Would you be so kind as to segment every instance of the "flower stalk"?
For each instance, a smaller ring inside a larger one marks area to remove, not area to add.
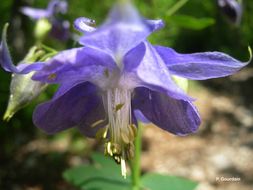
[[[134,158],[131,163],[132,181],[132,190],[138,190],[140,189],[140,185],[141,167],[141,158],[142,140],[142,123],[140,122],[138,122],[138,126],[137,135],[134,142],[135,146],[135,154]]]
[[[166,14],[168,15],[166,16],[171,16],[175,13],[189,1],[187,0],[179,0],[173,7],[168,10]]]

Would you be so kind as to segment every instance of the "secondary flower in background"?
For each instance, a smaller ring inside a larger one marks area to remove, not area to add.
[[[69,37],[69,31],[70,25],[68,21],[67,20],[63,20],[57,17],[58,14],[65,14],[67,13],[68,5],[66,1],[64,0],[51,0],[48,5],[46,9],[41,9],[29,7],[23,7],[21,8],[21,12],[25,15],[35,20],[46,19],[52,24],[52,29],[50,35],[57,39],[62,40],[67,40]]]
[[[8,106],[4,115],[3,119],[7,121],[11,119],[15,113],[25,106],[29,104],[33,100],[48,86],[44,82],[35,81],[31,79],[33,72],[31,72],[25,75],[21,74],[15,74],[17,73],[12,74],[12,78],[10,86],[10,94],[9,99]],[[38,46],[33,46],[25,57],[18,65],[18,67],[24,63],[32,64],[36,61],[41,60],[46,60],[56,54],[56,52],[52,52],[53,50],[49,52],[42,48],[36,47]],[[7,45],[6,39],[7,33],[8,24],[5,24],[2,34],[2,38],[0,48],[0,65],[13,65],[12,62]],[[8,69],[11,70],[16,68],[14,67]]]
[[[235,25],[239,25],[241,22],[242,15],[243,11],[242,8],[242,4],[241,0],[218,0],[218,5],[221,9],[224,15],[226,15]]]
[[[87,18],[80,18],[75,21],[75,27],[86,34],[78,40],[84,47],[70,49],[61,52],[46,63],[35,63],[31,65],[23,65],[16,68],[9,61],[1,62],[2,67],[9,71],[23,73],[36,70],[33,79],[41,82],[61,84],[51,101],[39,105],[34,112],[33,121],[36,126],[51,134],[76,126],[84,135],[91,137],[97,136],[105,141],[105,153],[113,157],[117,163],[121,164],[123,176],[126,176],[125,160],[132,157],[133,153],[137,119],[142,119],[150,121],[159,127],[176,135],[185,135],[196,132],[200,124],[200,117],[193,103],[193,99],[175,84],[172,74],[189,79],[200,80],[228,76],[238,71],[247,64],[239,61],[223,53],[217,52],[210,52],[187,54],[180,54],[170,48],[152,45],[146,39],[151,33],[163,27],[163,22],[159,20],[147,20],[141,17],[136,9],[127,0],[115,5],[104,24],[96,29],[91,26],[87,27]]]
[[[68,5],[66,1],[62,0],[51,0],[49,3],[47,8],[46,9],[42,9],[29,7],[22,7],[21,10],[22,13],[36,20],[43,18],[51,18],[55,17],[58,13],[65,14],[66,14],[68,7]]]

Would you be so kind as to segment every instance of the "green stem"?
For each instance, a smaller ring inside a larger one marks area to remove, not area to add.
[[[189,1],[187,0],[179,0],[174,6],[169,9],[166,13],[167,16],[171,16],[175,13]]]
[[[141,157],[142,139],[142,125],[139,121],[138,126],[137,135],[135,139],[135,156],[131,164],[132,176],[132,189],[135,190],[139,190],[140,188],[140,184],[141,168],[141,164],[140,166],[141,161]]]
[[[56,53],[58,53],[58,51],[50,47],[43,44],[41,44],[41,47],[49,52]]]

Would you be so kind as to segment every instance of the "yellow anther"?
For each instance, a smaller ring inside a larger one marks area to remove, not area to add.
[[[114,155],[113,157],[116,163],[119,164],[121,163],[121,160],[119,156],[118,155]]]
[[[124,105],[124,103],[119,103],[121,104],[117,104],[115,107],[115,110],[116,112],[120,110],[121,110]]]
[[[97,138],[95,139],[102,140],[100,139],[105,139],[107,135],[107,132],[108,128],[106,127],[102,128],[100,128],[96,133],[95,137]]]
[[[128,159],[132,159],[134,156],[134,147],[133,143],[130,143],[128,146],[128,148],[126,152],[127,153],[127,157]]]
[[[55,80],[57,76],[54,72],[53,74],[51,74],[47,77],[49,81],[50,80]]]
[[[113,156],[113,153],[111,149],[111,142],[108,142],[107,145],[106,149],[107,147],[107,153],[111,156]]]
[[[104,72],[105,77],[109,78],[109,70],[107,69],[105,69]]]
[[[114,144],[116,143],[112,144],[111,148],[114,155],[115,154],[120,154],[121,152],[121,148],[119,144]]]
[[[131,131],[132,133],[133,131],[134,137],[136,137],[137,133],[137,129],[135,125],[134,124],[130,124],[129,127]]]
[[[126,144],[129,144],[131,141],[129,137],[129,135],[128,131],[125,131],[121,130],[121,134],[120,132],[121,136],[122,141]]]

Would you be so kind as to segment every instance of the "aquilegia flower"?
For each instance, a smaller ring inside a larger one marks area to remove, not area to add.
[[[160,20],[146,20],[140,16],[135,8],[127,0],[115,5],[105,23],[97,29],[87,26],[87,18],[78,18],[75,22],[75,27],[86,34],[78,40],[84,47],[70,49],[61,52],[46,63],[35,63],[31,65],[22,65],[16,68],[7,60],[0,63],[8,71],[26,73],[32,70],[36,71],[32,79],[43,82],[61,84],[51,101],[40,104],[34,112],[33,121],[36,126],[51,134],[73,127],[78,128],[84,135],[92,137],[96,136],[105,140],[105,152],[122,165],[122,175],[126,176],[125,160],[132,158],[134,147],[133,143],[137,128],[136,127],[137,119],[143,119],[148,120],[163,129],[177,135],[185,135],[195,132],[200,124],[200,117],[193,103],[193,99],[177,86],[173,80],[172,75],[194,80],[200,80],[228,76],[238,71],[247,64],[239,61],[223,53],[217,52],[211,52],[187,54],[180,54],[170,48],[150,44],[146,38],[153,32],[161,28],[164,23]]]
[[[236,25],[239,25],[241,21],[243,9],[242,11],[242,4],[240,0],[218,0],[218,6],[220,7],[222,11],[228,18],[230,20]]]
[[[66,1],[64,0],[51,0],[48,5],[46,9],[42,9],[29,7],[23,7],[21,8],[21,12],[25,15],[35,20],[44,19],[48,19],[52,25],[52,30],[50,34],[57,39],[64,40],[68,39],[69,35],[69,29],[70,25],[68,21],[66,20],[59,19],[57,16],[59,14],[65,14],[67,13],[68,5]]]

